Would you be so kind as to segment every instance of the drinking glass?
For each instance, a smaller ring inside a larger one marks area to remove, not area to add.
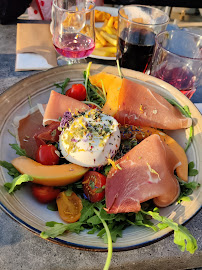
[[[151,75],[163,80],[174,86],[184,94],[190,99],[198,87],[202,86],[202,36],[187,31],[181,30],[172,30],[163,32],[156,36],[156,44],[154,54],[153,54],[150,72]]]
[[[65,63],[70,64],[75,63],[79,63],[81,58],[83,59],[90,55],[94,49],[95,45],[95,35],[94,12],[95,4],[92,2],[84,0],[54,0],[52,10],[52,21],[51,25],[53,37],[53,44],[57,52],[61,55],[58,59],[60,63]]]
[[[117,59],[119,59],[120,66],[126,68],[144,72],[147,68],[151,60],[155,43],[155,35],[160,32],[165,30],[168,23],[169,19],[168,15],[162,11],[156,8],[147,6],[139,5],[130,5],[128,6],[124,6],[119,9],[118,16],[118,42]]]

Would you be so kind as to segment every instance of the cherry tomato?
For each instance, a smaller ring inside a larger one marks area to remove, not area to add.
[[[80,84],[73,84],[71,88],[66,91],[66,95],[80,101],[84,101],[86,98],[86,90],[84,85]]]
[[[62,220],[66,221],[64,222],[73,223],[80,219],[82,207],[83,208],[81,199],[73,192],[69,195],[64,191],[62,193],[61,191],[56,200],[56,201],[58,208],[59,214]]]
[[[57,198],[58,194],[60,193],[60,189],[57,189],[53,187],[49,186],[45,186],[37,184],[33,184],[31,189],[32,191],[33,196],[40,202],[43,203],[48,203],[52,201]]]
[[[54,145],[41,145],[38,149],[36,155],[36,161],[44,165],[57,165],[59,162],[59,157],[56,153],[57,149]]]
[[[106,177],[100,173],[94,171],[90,171],[86,173],[82,182],[83,189],[84,193],[91,202],[96,202],[100,201],[104,198],[105,194],[105,192],[104,187],[106,183]]]

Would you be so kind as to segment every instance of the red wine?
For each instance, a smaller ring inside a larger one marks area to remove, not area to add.
[[[163,80],[163,81],[167,82],[178,89],[179,90],[190,99],[192,97],[196,90],[195,83],[196,78],[192,72],[188,67],[175,67],[169,70],[165,63],[165,65],[161,67],[159,67],[161,68],[153,72],[152,73],[151,75]]]
[[[122,67],[123,67],[139,71],[144,72],[149,64],[150,63],[154,48],[155,42],[155,34],[151,31],[147,29],[138,29],[132,30],[132,31],[127,28],[125,28],[121,33],[121,34],[118,41],[118,55],[121,68]]]
[[[68,34],[64,34],[60,40],[61,41],[57,40],[54,45],[54,46],[57,52],[61,55],[68,58],[84,58],[88,56],[93,52],[95,45],[94,41],[91,38],[79,33],[80,34],[74,33],[66,33]]]

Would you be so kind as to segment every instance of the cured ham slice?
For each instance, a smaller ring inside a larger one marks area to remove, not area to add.
[[[56,142],[60,139],[59,138],[60,131],[58,130],[59,122],[53,122],[48,126],[44,127],[42,124],[43,120],[43,117],[37,106],[33,108],[32,108],[28,114],[21,118],[17,117],[14,120],[14,125],[16,126],[17,140],[19,144],[22,149],[25,149],[26,152],[28,157],[35,159],[36,153],[39,146],[46,143],[47,142]]]
[[[110,213],[138,212],[141,208],[140,203],[153,199],[154,203],[159,207],[165,207],[173,203],[179,195],[180,189],[178,182],[174,175],[175,168],[181,164],[171,149],[160,139],[159,135],[154,134],[144,140],[138,145],[133,148],[129,152],[116,162],[117,168],[112,167],[107,177],[105,191],[107,212]]]
[[[123,79],[122,85],[120,91],[118,104],[119,104],[118,110],[115,116],[118,122],[124,125],[126,124],[144,126],[148,126],[156,128],[174,130],[183,128],[187,128],[191,126],[192,122],[191,118],[188,118],[182,115],[180,111],[173,106],[166,100],[164,98],[153,91],[141,85],[127,79]]]
[[[45,110],[43,121],[43,125],[47,125],[51,123],[53,121],[59,121],[59,118],[63,116],[63,114],[67,111],[69,111],[73,113],[81,112],[85,111],[89,109],[89,106],[88,106],[80,101],[77,100],[72,98],[58,93],[52,90],[50,95],[48,103]]]

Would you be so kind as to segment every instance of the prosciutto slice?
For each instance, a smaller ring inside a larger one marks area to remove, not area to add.
[[[164,98],[153,91],[141,85],[127,79],[123,79],[122,85],[120,91],[118,104],[119,104],[117,113],[115,115],[116,120],[123,125],[127,124],[141,126],[147,126],[156,128],[174,130],[183,128],[187,128],[191,126],[192,122],[191,118],[188,118],[182,115],[180,111],[173,106],[166,100]]]
[[[51,91],[51,92],[48,103],[45,110],[43,121],[43,125],[47,125],[51,123],[53,121],[59,121],[59,118],[63,116],[65,112],[69,111],[74,114],[79,112],[83,112],[84,111],[89,110],[89,106],[75,99],[61,94],[56,92],[57,91]]]
[[[141,209],[140,203],[153,199],[154,203],[159,207],[165,207],[173,203],[179,195],[180,189],[178,182],[174,175],[175,168],[181,164],[171,149],[160,139],[159,135],[154,134],[144,140],[138,145],[136,146],[120,159],[116,162],[117,168],[112,167],[107,177],[105,190],[106,202],[106,211],[109,213],[114,213],[137,212]]]
[[[48,142],[58,142],[59,138],[60,131],[58,129],[59,124],[60,126],[60,122],[53,122],[48,126],[44,127],[42,124],[43,120],[43,117],[37,106],[30,110],[30,112],[25,116],[20,118],[16,117],[14,121],[15,127],[16,125],[17,140],[20,145],[20,147],[26,151],[28,157],[35,159],[37,150],[39,146],[47,143]]]

